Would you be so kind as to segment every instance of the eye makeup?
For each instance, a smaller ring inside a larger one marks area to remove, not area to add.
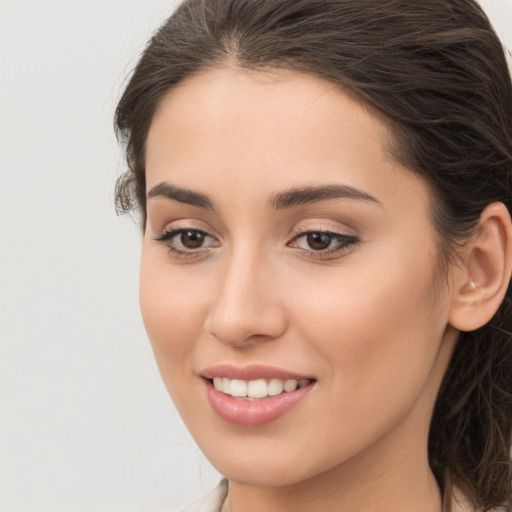
[[[331,230],[319,229],[309,229],[296,232],[291,241],[286,244],[289,248],[295,248],[308,257],[315,259],[330,259],[341,255],[348,251],[359,242],[357,237]],[[178,257],[194,257],[208,253],[210,249],[220,247],[220,242],[206,231],[191,227],[184,227],[165,231],[153,239],[164,245],[171,254]]]

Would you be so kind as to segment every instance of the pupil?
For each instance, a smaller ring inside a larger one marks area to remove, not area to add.
[[[197,231],[186,231],[181,234],[181,242],[186,248],[192,249],[201,247],[204,241],[204,236],[201,232]]]
[[[331,235],[324,233],[311,233],[307,235],[307,242],[311,249],[316,250],[323,250],[328,248],[331,242]]]

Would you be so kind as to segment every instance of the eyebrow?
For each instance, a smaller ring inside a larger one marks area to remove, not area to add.
[[[271,197],[268,203],[271,208],[277,210],[285,209],[306,204],[309,204],[332,199],[352,199],[375,203],[381,205],[380,201],[366,192],[350,186],[334,184],[319,186],[308,186],[295,188],[275,194]],[[178,187],[165,182],[162,182],[151,188],[147,195],[148,199],[158,197],[162,197],[201,208],[215,211],[215,207],[212,201],[207,195],[184,188]]]
[[[326,200],[339,198],[346,199],[355,199],[374,203],[381,205],[380,201],[371,195],[359,189],[348,186],[336,184],[317,186],[312,187],[308,186],[290,189],[290,190],[273,195],[268,204],[274,209],[285,209],[305,204],[315,203]]]
[[[162,197],[201,208],[211,210],[215,210],[213,203],[206,195],[184,188],[177,187],[167,183],[163,182],[153,187],[147,194],[147,198],[149,199],[157,197]]]

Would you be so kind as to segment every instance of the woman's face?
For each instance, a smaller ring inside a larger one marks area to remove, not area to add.
[[[385,126],[357,101],[324,80],[292,72],[245,72],[219,68],[183,81],[165,97],[154,117],[147,140],[147,220],[141,266],[140,297],[144,321],[163,379],[178,409],[199,446],[221,473],[236,481],[259,485],[288,485],[334,471],[389,465],[390,460],[426,459],[427,432],[435,396],[456,339],[456,331],[447,325],[451,291],[439,275],[433,229],[429,220],[427,188],[420,179],[394,161],[385,149],[389,139]]]

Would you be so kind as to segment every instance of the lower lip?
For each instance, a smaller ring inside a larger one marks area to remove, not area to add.
[[[291,392],[284,392],[279,395],[266,397],[261,399],[251,400],[238,399],[225,394],[215,389],[210,380],[205,380],[208,397],[210,404],[219,417],[228,422],[236,425],[245,426],[256,426],[265,424],[278,419],[305,398],[308,393],[312,388],[315,381],[304,387]]]

